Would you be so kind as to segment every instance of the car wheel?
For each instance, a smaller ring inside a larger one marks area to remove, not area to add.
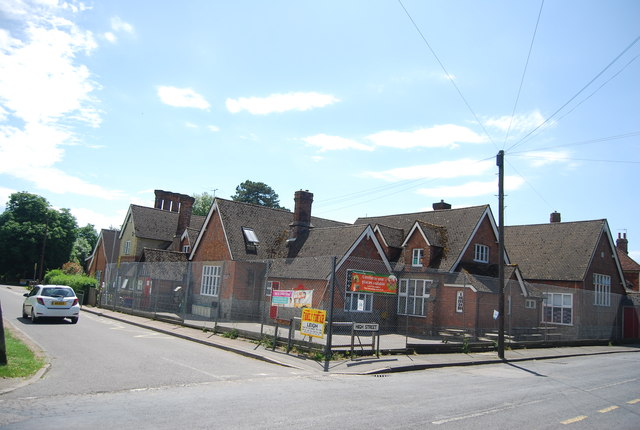
[[[37,322],[37,318],[33,309],[33,307],[31,311],[30,318],[32,323],[36,323]]]
[[[72,324],[76,324],[77,323],[79,318],[77,317],[71,317],[70,319]]]
[[[28,314],[25,311],[24,305],[22,308],[22,317],[25,319],[29,318]]]

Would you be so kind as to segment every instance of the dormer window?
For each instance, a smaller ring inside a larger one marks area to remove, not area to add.
[[[413,249],[412,254],[412,267],[422,267],[423,264],[424,250],[420,248],[421,249]]]
[[[250,228],[242,227],[243,234],[245,239],[246,251],[249,253],[257,254],[257,247],[259,243],[259,240],[254,230]]]
[[[489,247],[485,245],[477,244],[475,245],[474,260],[474,261],[478,262],[487,263],[489,262]]]

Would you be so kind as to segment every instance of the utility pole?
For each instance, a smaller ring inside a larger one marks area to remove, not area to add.
[[[41,283],[43,278],[43,274],[45,258],[45,254],[46,246],[48,231],[48,222],[49,218],[47,214],[44,235],[40,258],[40,265],[39,269],[38,282]]]
[[[505,360],[504,349],[504,298],[504,255],[505,251],[504,246],[504,151],[500,150],[497,156],[496,162],[499,169],[499,178],[498,182],[499,194],[499,236],[498,240],[499,250],[499,286],[498,321],[499,325],[498,340],[498,355],[500,359]]]

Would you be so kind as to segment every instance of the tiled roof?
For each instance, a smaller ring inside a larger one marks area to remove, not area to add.
[[[159,209],[135,205],[131,205],[131,209],[136,237],[171,242],[176,234],[179,213]],[[201,230],[205,217],[194,215],[191,218],[189,227]]]
[[[466,270],[462,270],[461,272],[455,272],[448,276],[445,283],[450,284],[464,284],[473,286],[477,291],[498,294],[500,291],[500,287],[499,278],[476,275],[470,273]],[[520,292],[520,286],[516,281],[511,279],[515,273],[516,267],[512,265],[505,266],[505,292],[508,292],[508,287],[517,288]]]
[[[234,260],[247,260],[280,257],[286,255],[286,242],[289,237],[289,226],[293,221],[293,213],[287,210],[275,209],[257,205],[216,198],[215,202],[222,220],[232,256]],[[248,252],[242,227],[253,229],[259,241],[254,253]],[[311,216],[312,231],[319,228],[341,226],[347,224],[339,222]]]
[[[569,281],[582,281],[585,277],[593,255],[605,228],[606,219],[592,221],[568,222],[505,227],[505,247],[511,263],[517,264],[526,279]]]
[[[346,225],[339,227],[315,228],[310,230],[309,235],[295,258],[275,260],[271,269],[271,276],[298,279],[327,279],[331,272],[333,255],[337,257],[339,262],[369,227],[368,225]]]
[[[427,224],[446,228],[446,247],[444,255],[440,262],[438,270],[452,271],[459,257],[467,245],[476,227],[489,207],[488,205],[454,209],[430,211],[386,216],[358,218],[354,224],[382,225],[401,230],[408,233],[416,221]]]
[[[143,248],[143,272],[145,276],[149,276],[157,280],[181,281],[185,279],[188,267],[187,263],[188,259],[186,253],[148,248]]]
[[[376,226],[379,229],[386,243],[389,247],[401,248],[403,242],[405,238],[405,231],[399,228],[395,228],[380,224]]]
[[[118,236],[119,232],[118,230],[102,229],[101,232],[103,244],[103,248],[105,253],[107,264],[113,263],[117,258],[119,247],[120,241]]]
[[[628,271],[640,271],[640,264],[639,264],[624,252],[616,248],[617,252],[623,271],[627,272]]]

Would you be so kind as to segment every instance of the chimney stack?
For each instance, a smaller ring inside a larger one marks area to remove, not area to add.
[[[554,212],[550,214],[550,223],[560,223],[561,221],[561,215],[559,212],[555,211]]]
[[[305,191],[301,190],[296,192],[294,197],[295,205],[293,217],[293,221],[290,225],[290,236],[289,241],[293,241],[299,238],[304,239],[312,226],[311,223],[311,210],[313,199],[313,194],[307,190]]]
[[[622,233],[618,233],[618,237],[616,241],[616,246],[618,249],[626,254],[628,254],[628,242],[627,238],[626,233],[620,234]]]
[[[446,210],[451,209],[452,205],[445,202],[444,201],[444,200],[439,201],[441,202],[437,202],[432,204],[433,210]]]
[[[192,208],[196,198],[186,195],[178,194],[179,200],[179,206],[180,210],[178,216],[178,222],[177,226],[176,235],[179,236],[183,233],[190,224],[190,220],[192,215]]]

